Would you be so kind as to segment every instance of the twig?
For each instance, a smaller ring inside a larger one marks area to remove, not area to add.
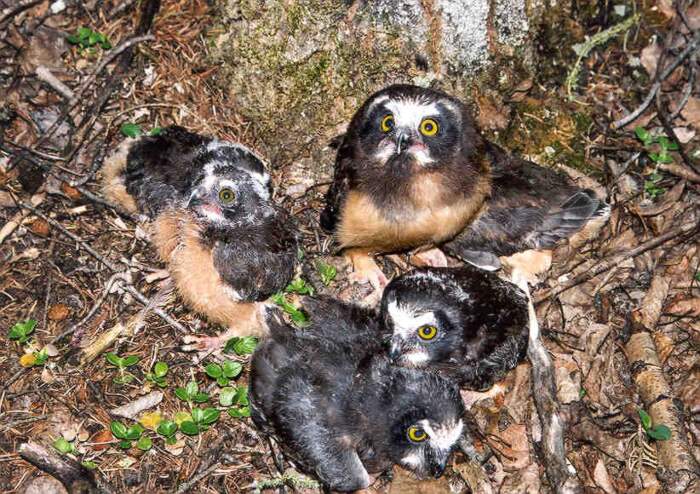
[[[36,72],[37,77],[42,81],[46,83],[72,104],[75,100],[75,93],[67,86],[53,75],[53,73],[46,67],[44,65],[37,67]]]
[[[18,206],[28,210],[46,221],[51,225],[73,240],[95,258],[113,272],[119,272],[118,267],[96,251],[83,240],[68,230],[55,220],[45,215],[35,208],[21,202],[17,202]],[[160,308],[154,307],[152,301],[147,297],[142,294],[134,287],[131,284],[125,283],[124,289],[137,299],[141,303],[145,306],[153,307],[153,311],[166,322],[182,333],[188,333],[189,331]]]
[[[641,244],[634,248],[602,260],[593,268],[584,272],[561,284],[555,289],[548,290],[536,296],[534,300],[536,305],[546,300],[557,296],[565,291],[578,285],[617,265],[627,259],[635,257],[647,251],[655,248],[677,237],[684,235],[690,235],[696,233],[700,226],[694,222],[690,222],[651,239]]]
[[[19,13],[40,3],[45,0],[21,0],[13,6],[7,8],[3,10],[0,14],[0,24],[4,23],[5,20]]]
[[[550,484],[555,492],[565,494],[579,492],[581,487],[576,476],[574,468],[567,463],[564,441],[564,422],[559,412],[560,406],[556,397],[556,385],[553,365],[548,353],[541,340],[539,326],[527,281],[523,278],[518,277],[514,281],[525,293],[528,299],[529,329],[529,337],[527,354],[532,366],[532,380],[533,398],[542,428],[542,446],[545,470]]]
[[[638,118],[649,106],[660,89],[662,84],[685,59],[698,49],[698,44],[700,44],[700,29],[695,34],[692,40],[688,43],[686,47],[666,69],[664,69],[656,79],[649,92],[639,107],[625,117],[615,121],[611,125],[611,129],[618,129],[630,123]]]
[[[657,93],[656,101],[657,115],[663,127],[666,134],[675,142],[678,147],[678,151],[687,167],[700,174],[700,171],[696,169],[692,161],[686,153],[683,143],[681,143],[668,119],[666,118],[661,100],[661,94]]]
[[[79,492],[94,493],[98,492],[110,494],[114,491],[109,484],[96,473],[83,467],[76,461],[66,456],[63,456],[36,443],[28,442],[20,445],[18,452],[21,457],[34,466],[56,478],[65,486],[69,493],[75,493]]]
[[[566,78],[565,85],[569,99],[573,99],[572,92],[577,82],[583,60],[587,57],[591,50],[596,47],[603,44],[612,38],[627,30],[640,19],[641,15],[637,13],[633,15],[621,22],[607,29],[596,34],[580,45],[580,51],[577,59],[573,67]]]

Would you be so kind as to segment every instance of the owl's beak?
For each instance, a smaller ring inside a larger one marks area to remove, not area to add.
[[[410,144],[411,136],[404,132],[399,130],[395,138],[396,148],[396,154],[400,154],[407,149]]]
[[[191,194],[187,202],[186,207],[192,207],[197,206],[201,204],[201,198],[207,193],[202,186],[199,186],[194,189]]]
[[[392,340],[390,345],[389,356],[391,360],[395,362],[397,360],[401,357],[402,353],[402,346],[400,342],[398,341]]]
[[[445,450],[439,449],[441,450],[430,450],[428,457],[428,463],[429,473],[435,478],[439,478],[444,472],[448,463],[450,456],[451,452],[449,449]]]

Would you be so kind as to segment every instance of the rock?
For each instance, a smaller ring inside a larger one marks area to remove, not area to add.
[[[438,84],[461,97],[468,100],[467,81],[491,73],[494,80],[515,84],[523,78],[533,54],[529,20],[542,12],[543,3],[522,0],[377,0],[370,2],[348,2],[316,0],[218,0],[221,12],[215,32],[220,34],[212,41],[212,62],[220,66],[216,82],[225,88],[237,109],[250,123],[261,142],[250,143],[263,152],[274,166],[314,155],[335,136],[335,129],[347,122],[358,107],[371,93],[393,83]],[[325,168],[329,174],[332,163],[316,162],[315,168]]]

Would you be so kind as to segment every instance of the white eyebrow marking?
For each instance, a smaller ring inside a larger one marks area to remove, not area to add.
[[[420,326],[428,324],[436,325],[437,321],[432,311],[419,314],[403,305],[401,305],[396,301],[392,301],[387,306],[388,312],[394,324],[394,334],[406,338],[417,330]]]
[[[440,113],[435,103],[427,103],[419,100],[402,98],[400,99],[392,100],[386,104],[387,109],[393,114],[395,123],[397,127],[408,127],[413,129],[417,129],[423,119],[429,116],[435,116]]]
[[[439,449],[446,450],[451,449],[455,443],[459,440],[463,430],[463,422],[460,418],[457,423],[453,425],[442,425],[434,429],[428,420],[422,420],[418,423],[429,436],[430,443]]]

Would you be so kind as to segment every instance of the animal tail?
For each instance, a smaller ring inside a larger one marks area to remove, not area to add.
[[[125,181],[125,176],[127,165],[127,157],[131,146],[135,139],[127,138],[119,145],[116,151],[106,158],[101,170],[101,190],[104,197],[109,201],[119,206],[129,213],[137,213],[137,205],[133,197],[127,191]]]
[[[558,210],[547,215],[539,231],[537,242],[539,248],[548,248],[554,245],[558,240],[570,237],[581,229],[589,221],[596,218],[606,219],[610,212],[610,206],[590,189],[583,189],[572,195]]]

